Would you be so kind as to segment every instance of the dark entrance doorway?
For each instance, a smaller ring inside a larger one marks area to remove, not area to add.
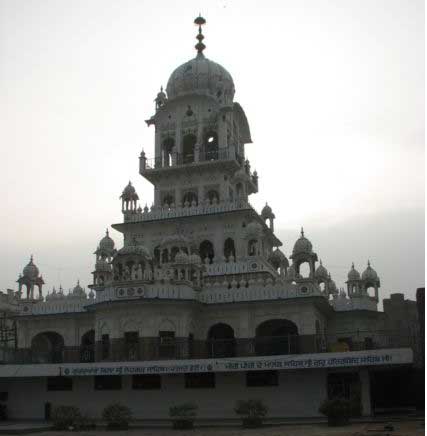
[[[341,398],[350,401],[351,405],[351,416],[356,417],[362,415],[361,390],[361,384],[358,372],[337,372],[335,373],[329,373],[327,381],[328,385],[328,398],[330,399]]]
[[[371,397],[372,407],[374,414],[393,413],[404,413],[408,410],[416,409],[416,379],[412,368],[398,368],[394,369],[389,369],[370,371]]]
[[[285,319],[272,319],[264,322],[259,325],[256,330],[255,347],[256,355],[274,355],[293,354],[298,353],[298,328],[293,322]]]
[[[210,328],[208,334],[207,347],[208,345],[208,355],[211,357],[235,357],[235,340],[234,331],[232,327],[227,324],[221,323],[217,323]]]

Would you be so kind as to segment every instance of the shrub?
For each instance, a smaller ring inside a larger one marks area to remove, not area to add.
[[[73,406],[58,406],[53,408],[51,416],[55,430],[71,430],[75,429],[78,425],[78,421],[80,420],[81,416],[80,412],[78,408]]]
[[[342,398],[333,398],[335,399],[325,400],[319,408],[319,412],[328,417],[328,425],[335,426],[344,425],[348,423],[351,412],[351,402]]]
[[[197,415],[197,411],[198,407],[197,405],[189,402],[190,403],[184,403],[180,405],[169,407],[169,415],[172,419],[173,427],[175,429],[189,429],[194,427],[194,419]]]
[[[132,418],[132,414],[130,409],[126,406],[119,403],[114,403],[104,408],[102,415],[103,419],[107,422],[107,427],[110,429],[127,429]]]
[[[244,427],[249,428],[254,428],[258,427],[262,425],[264,419],[268,412],[267,406],[260,400],[254,399],[248,400],[238,400],[234,409],[235,413],[239,415],[243,416],[242,421]]]

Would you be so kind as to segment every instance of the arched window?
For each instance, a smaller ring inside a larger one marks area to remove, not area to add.
[[[173,138],[169,137],[163,141],[162,147],[163,159],[163,165],[161,166],[167,167],[172,165],[172,151],[175,144],[175,142]]]
[[[169,261],[169,254],[167,249],[164,249],[162,252],[162,263],[168,263]]]
[[[32,339],[31,346],[32,359],[34,363],[62,363],[63,359],[64,339],[59,333],[51,331],[39,333]]]
[[[184,207],[187,202],[189,206],[192,206],[194,201],[195,205],[199,204],[198,203],[198,197],[196,193],[192,191],[189,191],[184,194],[183,201]]]
[[[114,279],[115,281],[119,281],[123,279],[124,268],[122,263],[120,262],[119,262],[114,265]]]
[[[310,276],[310,266],[308,262],[302,262],[299,266],[299,274],[304,278],[309,278]]]
[[[231,238],[227,238],[224,243],[224,256],[228,262],[230,256],[236,257],[235,247],[234,240]]]
[[[213,358],[214,357],[218,358],[225,357],[235,357],[235,337],[233,328],[227,324],[223,323],[217,323],[210,328],[208,334],[207,347],[208,345],[208,355]]]
[[[320,290],[323,294],[325,292],[326,288],[326,286],[324,282],[320,282],[322,283],[319,283]]]
[[[214,248],[212,242],[205,240],[200,244],[199,249],[200,256],[203,261],[205,261],[205,257],[209,259],[209,263],[213,263],[214,253]]]
[[[217,160],[218,158],[218,136],[216,132],[212,130],[211,130],[206,133],[205,138],[205,146],[206,160]]]
[[[249,256],[253,256],[257,255],[257,240],[253,239],[250,239],[248,243],[248,254]]]
[[[294,322],[284,319],[272,319],[261,323],[256,329],[255,351],[257,355],[270,355],[293,354],[298,353],[298,329]]]
[[[375,297],[375,290],[374,286],[370,285],[368,285],[366,289],[367,294],[372,297]]]
[[[196,136],[193,134],[188,134],[183,137],[183,164],[191,163],[194,162],[195,156],[194,158],[195,152],[195,147],[197,140]]]
[[[137,331],[125,331],[124,334],[124,347],[125,355],[128,360],[138,360],[139,354],[139,332]]]
[[[84,334],[81,338],[80,358],[80,362],[95,362],[95,332],[92,328]]]
[[[207,198],[210,204],[218,203],[219,201],[219,195],[218,191],[214,190],[209,190],[207,194]]]

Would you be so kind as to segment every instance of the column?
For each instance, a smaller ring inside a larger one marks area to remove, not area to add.
[[[361,398],[362,412],[362,416],[371,416],[372,414],[371,406],[370,385],[370,378],[368,369],[361,369],[359,372],[360,381],[361,385]]]

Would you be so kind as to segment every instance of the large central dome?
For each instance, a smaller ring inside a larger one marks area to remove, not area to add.
[[[195,47],[198,52],[195,58],[188,61],[176,68],[171,75],[168,81],[166,89],[169,100],[189,94],[208,95],[213,97],[221,103],[231,103],[233,99],[235,90],[233,80],[229,72],[222,66],[206,58],[203,53],[205,46],[202,42],[204,37],[201,31],[201,26],[206,22],[201,16],[195,19],[195,24],[199,26],[199,34],[197,35],[198,43]]]
[[[208,59],[200,52],[196,57],[183,64],[174,70],[168,81],[166,91],[169,100],[185,95],[192,94],[209,95],[223,102],[231,102],[235,92],[233,79],[228,71],[220,65]]]

